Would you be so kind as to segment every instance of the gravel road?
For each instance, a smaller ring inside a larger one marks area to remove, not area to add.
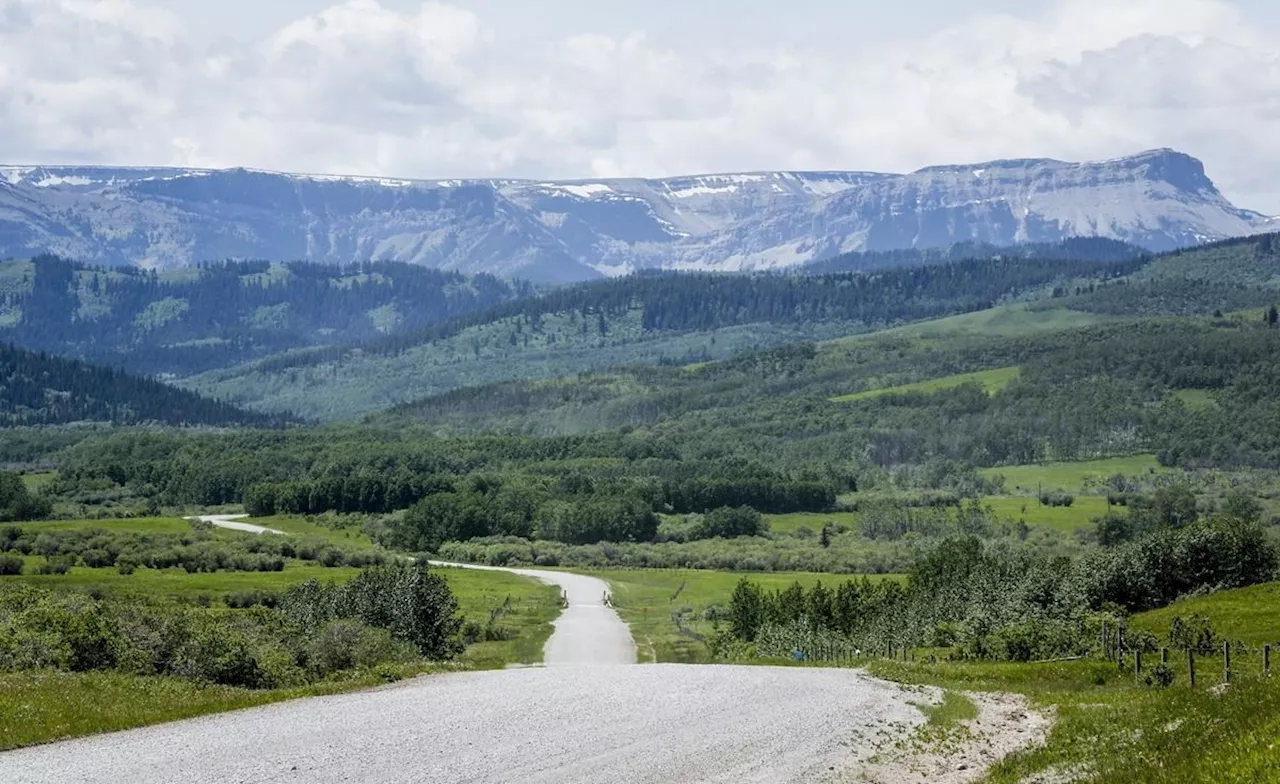
[[[605,582],[596,578],[562,572],[494,567],[433,561],[432,566],[506,572],[521,575],[561,587],[569,605],[553,624],[555,630],[543,650],[543,663],[549,666],[600,664],[630,664],[636,661],[635,647],[629,629],[603,600],[609,589]],[[285,534],[279,530],[244,522],[250,515],[202,515],[195,518],[221,528],[256,534]]]
[[[384,783],[663,784],[691,782],[777,783],[822,781],[855,765],[923,721],[923,715],[909,703],[920,695],[851,670],[662,664],[631,667],[636,654],[628,629],[603,599],[608,585],[596,578],[548,570],[500,569],[561,586],[569,603],[543,653],[547,667],[431,676],[373,691],[297,701],[0,754],[0,783],[17,784],[81,782],[214,783]],[[212,524],[255,533],[280,533],[226,516],[204,516]],[[435,564],[442,567],[489,569],[467,565]]]
[[[433,566],[507,572],[528,577],[559,586],[568,600],[568,606],[553,623],[554,631],[543,650],[543,663],[548,666],[633,664],[636,660],[636,651],[629,629],[611,607],[605,605],[604,598],[609,589],[607,583],[597,578],[563,572],[522,569],[513,569],[441,562],[432,562]]]
[[[893,737],[924,718],[906,703],[910,693],[848,670],[687,665],[540,668],[431,676],[375,691],[304,700],[0,754],[0,779],[9,784],[92,782],[274,783],[383,782],[447,783],[520,782],[527,784],[658,784],[680,782],[810,782],[855,760],[849,742],[855,737]],[[872,752],[864,740],[856,747]]]
[[[249,518],[249,515],[202,515],[194,518],[221,528],[256,534],[270,534],[285,535],[283,531],[238,521]]]

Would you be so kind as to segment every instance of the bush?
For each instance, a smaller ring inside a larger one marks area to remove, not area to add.
[[[91,549],[84,551],[81,555],[81,560],[86,567],[95,568],[104,568],[114,565],[115,561],[115,557],[108,551],[104,549]]]
[[[34,520],[46,519],[52,513],[52,504],[46,497],[32,495],[27,489],[20,476],[11,472],[0,472],[0,522]]]
[[[258,606],[273,608],[277,607],[280,601],[280,593],[258,590],[229,592],[223,601],[229,608],[242,609]]]
[[[323,676],[337,672],[358,668],[370,668],[378,664],[411,661],[415,654],[411,647],[394,639],[389,630],[372,628],[351,620],[338,619],[326,625],[308,646],[309,661],[318,674]]]
[[[47,558],[45,562],[36,567],[36,573],[42,575],[64,575],[68,573],[73,564],[72,558],[65,556],[52,556]]]
[[[695,530],[695,538],[730,538],[748,536],[757,536],[769,529],[760,513],[749,507],[743,506],[734,508],[728,507],[721,507],[706,513]]]
[[[22,575],[24,568],[24,560],[21,556],[8,553],[0,553],[0,576],[9,575]]]
[[[337,619],[355,620],[372,627],[389,629],[396,638],[415,645],[423,657],[431,659],[449,659],[462,650],[457,638],[462,622],[456,616],[458,605],[445,580],[432,572],[425,563],[402,563],[365,570],[344,585],[331,585],[312,580],[289,589],[282,597],[280,606],[287,616],[305,630],[317,631]]]
[[[1159,663],[1146,678],[1147,685],[1155,686],[1161,688],[1168,688],[1174,683],[1174,673],[1165,663]]]
[[[1041,505],[1052,507],[1069,507],[1073,505],[1074,501],[1074,497],[1066,493],[1056,491],[1054,492],[1044,492],[1040,494],[1039,498]]]

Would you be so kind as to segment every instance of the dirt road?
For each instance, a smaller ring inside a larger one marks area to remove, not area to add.
[[[355,782],[404,783],[519,782],[526,784],[659,784],[679,782],[757,782],[772,784],[815,781],[871,750],[867,743],[849,744],[856,737],[894,737],[924,718],[906,702],[912,696],[897,687],[848,670],[688,665],[552,667],[432,676],[376,691],[305,700],[0,754],[0,779],[9,784],[66,784],[70,782],[301,783]]]

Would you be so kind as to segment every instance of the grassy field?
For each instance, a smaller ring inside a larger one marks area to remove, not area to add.
[[[725,606],[740,579],[747,578],[768,590],[781,590],[796,582],[808,588],[821,581],[830,587],[853,577],[846,575],[803,573],[742,573],[692,570],[603,570],[588,572],[610,583],[614,604],[620,616],[630,627],[642,662],[700,662],[710,660],[710,652],[697,635],[706,636],[714,631],[716,625],[706,618],[708,609]],[[872,576],[873,581],[887,576]]]
[[[886,330],[844,338],[840,341],[875,339],[883,336],[929,338],[950,337],[960,335],[1015,336],[1087,326],[1119,320],[1114,317],[1057,307],[1034,307],[1025,303],[1001,306],[986,310],[915,323]]]
[[[1202,409],[1216,405],[1216,399],[1214,394],[1211,390],[1199,389],[1175,389],[1172,394],[1190,408],[1195,409]]]
[[[138,568],[132,575],[122,575],[114,568],[93,569],[81,566],[73,567],[66,575],[40,575],[31,573],[44,558],[37,556],[27,556],[27,573],[19,577],[0,577],[0,584],[6,581],[19,581],[49,589],[60,588],[138,596],[145,595],[185,600],[220,599],[230,593],[238,591],[257,591],[280,592],[295,584],[314,578],[323,581],[344,581],[354,576],[359,570],[346,567],[329,568],[293,561],[286,562],[286,568],[280,572],[236,572],[226,571],[190,574],[180,568],[162,569]]]
[[[57,472],[49,471],[51,472],[35,472],[22,474],[21,478],[23,483],[27,489],[33,492],[38,492],[56,480],[57,476]]]
[[[192,532],[191,523],[180,518],[150,518],[116,519],[111,518],[98,520],[62,520],[5,524],[34,530],[71,530],[100,529],[112,532],[121,532],[145,534],[171,534],[180,535]]]
[[[496,611],[495,625],[509,633],[510,639],[475,643],[469,646],[460,661],[476,669],[497,669],[512,663],[531,664],[541,662],[543,648],[553,629],[550,623],[561,613],[560,590],[532,579],[500,572],[445,568],[439,568],[437,572],[444,576],[459,602],[461,615],[483,626]]]
[[[210,685],[175,677],[141,677],[112,672],[75,673],[52,671],[0,674],[0,751],[97,733],[115,731],[288,700],[375,687],[386,683],[386,678],[369,673],[295,689],[255,690]],[[403,668],[394,675],[404,677],[453,668],[452,666]]]
[[[1215,631],[1222,637],[1234,641],[1241,641],[1252,648],[1270,643],[1276,650],[1277,673],[1280,674],[1280,583],[1271,583],[1186,599],[1168,607],[1135,616],[1130,623],[1137,628],[1146,629],[1162,636],[1167,635],[1173,618],[1196,616],[1209,618]]]
[[[541,661],[541,649],[551,631],[550,623],[560,611],[558,590],[534,580],[506,573],[455,569],[440,569],[458,600],[461,616],[484,625],[492,612],[504,607],[496,623],[511,633],[510,640],[478,643],[469,647],[463,660],[479,668],[500,667],[510,662],[531,663]],[[139,567],[132,575],[122,575],[113,568],[95,569],[77,566],[64,575],[27,574],[19,577],[0,577],[0,584],[21,582],[49,589],[65,589],[137,596],[152,596],[198,603],[214,603],[231,593],[245,591],[281,592],[293,585],[311,579],[332,582],[350,580],[359,570],[347,567],[328,568],[290,561],[283,572],[222,572],[189,574],[181,569],[159,570]],[[28,556],[28,573],[44,558]]]
[[[971,383],[979,384],[988,394],[994,394],[1003,389],[1020,376],[1020,368],[1014,366],[954,375],[907,384],[863,391],[858,393],[831,398],[832,402],[852,402],[892,394],[905,394],[912,393],[929,394]]]
[[[100,732],[105,732],[302,697],[356,690],[386,683],[386,668],[378,675],[361,671],[305,688],[254,690],[209,685],[177,677],[139,677],[116,672],[71,673],[47,671],[0,674],[0,750]],[[466,620],[485,626],[492,616],[494,626],[504,631],[503,639],[473,643],[457,660],[443,664],[416,664],[392,669],[396,679],[433,671],[500,668],[510,663],[536,663],[552,630],[551,622],[560,612],[559,590],[530,579],[503,573],[441,568]],[[311,577],[332,580],[350,579],[358,570],[291,565],[282,573],[221,573],[189,575],[182,571],[140,569],[131,576],[120,576],[115,570],[78,568],[63,576],[0,577],[0,586],[18,581],[42,586],[160,596],[177,600],[212,600],[231,592],[257,589],[275,591]]]
[[[775,533],[790,534],[802,528],[807,528],[815,534],[819,533],[829,521],[856,530],[858,525],[857,514],[853,512],[835,512],[833,513],[799,513],[764,515],[764,519],[768,522],[771,531]]]
[[[1048,527],[1067,532],[1091,527],[1094,519],[1103,515],[1108,511],[1107,499],[1102,496],[1082,496],[1076,496],[1071,507],[1053,507],[1042,505],[1037,498],[1024,496],[990,496],[981,498],[982,504],[991,507],[1001,521],[1013,521],[1024,520],[1030,527]]]
[[[1075,462],[1058,462],[1035,465],[1007,466],[981,470],[985,476],[1003,475],[1006,492],[1021,494],[1035,494],[1039,489],[1052,490],[1082,491],[1105,480],[1113,474],[1118,473],[1133,476],[1171,470],[1160,467],[1152,453],[1128,456]]]
[[[376,546],[359,527],[335,528],[307,521],[304,517],[287,515],[278,515],[270,517],[256,518],[252,520],[253,524],[281,531],[291,535],[316,537],[343,547],[357,546],[364,548],[371,548]]]

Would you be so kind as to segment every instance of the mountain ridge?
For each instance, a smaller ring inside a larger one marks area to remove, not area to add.
[[[1163,147],[1108,161],[1072,163],[1042,157],[926,167],[905,175],[862,171],[755,171],[652,178],[507,179],[422,179],[286,173],[244,168],[221,169],[42,165],[0,166],[0,257],[50,252],[91,262],[173,268],[211,259],[304,259],[328,263],[391,259],[458,271],[563,283],[651,269],[742,271],[786,268],[849,252],[932,247],[967,241],[1006,245],[1097,235],[1161,251],[1254,233],[1276,225],[1273,218],[1233,205],[1217,190],[1197,158]]]

